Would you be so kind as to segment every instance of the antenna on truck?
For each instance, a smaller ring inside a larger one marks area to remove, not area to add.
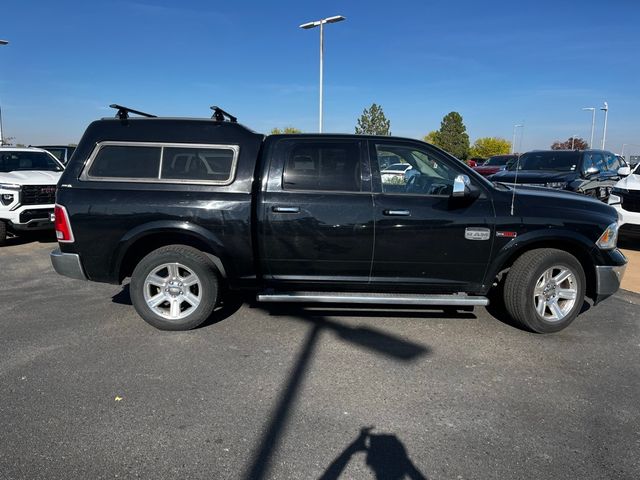
[[[515,174],[513,187],[511,204],[510,211],[510,215],[513,216],[514,214],[514,209],[515,197],[517,185],[518,171],[520,167],[520,153],[517,154],[516,165]]]
[[[212,119],[221,122],[228,121],[231,123],[237,123],[237,118],[217,106],[211,106],[210,108],[213,112]]]
[[[112,104],[108,106],[111,108],[117,109],[116,118],[119,118],[121,120],[127,120],[129,117],[129,113],[149,118],[155,118],[158,116],[147,113],[132,109],[128,107],[123,106],[116,104]]]

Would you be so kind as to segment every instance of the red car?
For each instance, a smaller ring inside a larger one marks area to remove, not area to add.
[[[486,177],[494,174],[502,170],[506,169],[507,165],[513,161],[517,159],[517,155],[513,154],[509,154],[507,155],[496,155],[491,157],[485,162],[481,165],[472,168],[475,170],[475,171]]]

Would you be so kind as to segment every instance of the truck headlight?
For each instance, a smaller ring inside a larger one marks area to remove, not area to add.
[[[568,183],[566,182],[550,182],[546,183],[546,188],[564,189],[567,187]]]
[[[0,184],[0,191],[4,191],[0,195],[0,203],[5,206],[12,204],[18,195],[21,188],[21,186],[16,184]]]
[[[614,222],[608,226],[597,241],[596,244],[599,248],[604,250],[608,250],[616,248],[617,239],[618,235],[618,223]]]

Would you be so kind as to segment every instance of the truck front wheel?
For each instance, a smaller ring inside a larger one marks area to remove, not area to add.
[[[504,286],[504,300],[506,309],[513,319],[532,331],[539,333],[547,333],[556,332],[565,328],[575,319],[580,312],[584,301],[586,282],[584,271],[578,260],[572,255],[564,251],[555,249],[536,249],[525,253],[517,259],[509,271]]]
[[[130,291],[132,302],[137,312],[146,322],[159,329],[166,330],[187,330],[195,328],[200,325],[210,317],[216,305],[219,287],[216,268],[209,258],[197,249],[182,245],[170,245],[158,249],[145,256],[136,266],[131,278]]]

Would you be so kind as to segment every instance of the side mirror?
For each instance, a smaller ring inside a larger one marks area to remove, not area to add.
[[[621,176],[627,176],[631,174],[631,168],[628,166],[623,166],[625,167],[620,167],[617,172],[618,175]]]
[[[460,174],[454,179],[452,195],[454,197],[464,197],[470,194],[470,187],[471,183],[469,177],[463,174]]]
[[[590,167],[586,170],[585,174],[588,176],[590,176],[595,175],[600,173],[600,171],[598,168],[594,167]]]

